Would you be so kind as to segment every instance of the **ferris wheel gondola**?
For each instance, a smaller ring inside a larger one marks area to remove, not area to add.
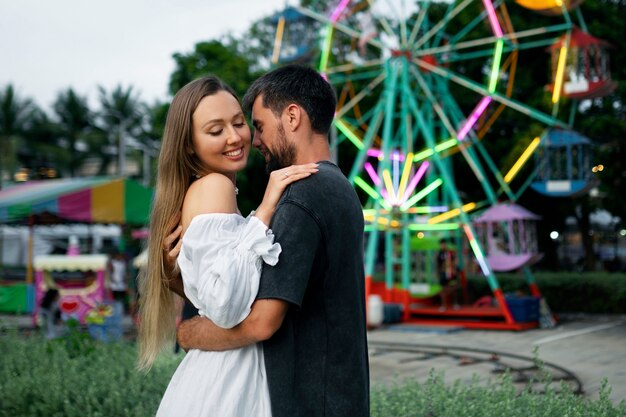
[[[551,53],[554,78],[553,83],[548,86],[549,91],[554,91],[555,86],[562,85],[563,96],[574,99],[591,99],[608,95],[616,89],[617,84],[611,77],[608,49],[610,44],[583,31],[577,27],[573,27],[571,33],[561,36],[549,49]],[[562,61],[564,68],[561,82],[557,84],[556,79],[559,73],[559,65]]]
[[[531,184],[532,189],[544,195],[554,197],[573,197],[587,192],[597,183],[594,179],[592,155],[592,141],[580,134],[570,129],[549,129],[543,135],[535,156],[537,169],[537,174]]]

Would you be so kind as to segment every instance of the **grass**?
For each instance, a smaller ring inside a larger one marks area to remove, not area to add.
[[[135,344],[126,342],[105,344],[92,340],[87,334],[74,330],[66,338],[47,342],[39,334],[25,335],[5,333],[0,336],[0,350],[3,354],[0,363],[0,417],[38,416],[55,417],[134,417],[153,416],[170,378],[183,355],[164,354],[147,375],[134,370],[136,354]],[[615,405],[609,400],[610,387],[605,383],[598,400],[589,400],[572,394],[567,387],[539,394],[526,390],[519,392],[507,374],[497,381],[486,384],[476,379],[471,383],[444,384],[443,375],[432,372],[427,382],[421,384],[411,380],[398,381],[392,386],[373,386],[371,393],[372,417],[456,417],[460,416],[555,417],[626,417],[626,404]]]

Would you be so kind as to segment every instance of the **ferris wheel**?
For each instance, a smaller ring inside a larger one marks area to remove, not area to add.
[[[347,178],[369,197],[363,208],[367,237],[365,275],[373,276],[379,251],[384,246],[384,301],[403,301],[405,316],[409,314],[408,302],[416,283],[415,251],[421,247],[433,250],[441,237],[451,237],[459,243],[463,236],[500,306],[507,306],[494,272],[523,268],[532,294],[541,295],[527,266],[538,260],[534,223],[538,217],[514,204],[528,187],[548,195],[561,196],[585,192],[592,184],[590,141],[570,130],[575,110],[564,120],[560,106],[565,95],[576,109],[576,100],[604,95],[616,87],[610,76],[606,43],[588,34],[579,7],[581,1],[551,0],[517,0],[517,4],[500,0],[459,0],[451,2],[388,0],[309,1],[307,7],[294,7],[279,17],[273,63],[297,61],[303,54],[281,56],[281,50],[303,50],[286,45],[308,38],[300,31],[316,21],[321,27],[321,47],[307,42],[307,57],[315,47],[319,48],[318,69],[338,91],[335,147],[353,147],[354,162]],[[521,51],[536,50],[536,58],[552,62],[552,80],[548,87],[550,104],[541,109],[531,104],[526,92],[514,89]],[[541,132],[524,139],[523,147],[511,145],[515,163],[505,167],[491,157],[484,142],[511,140],[489,130],[497,118],[514,111]],[[469,202],[458,187],[453,168],[458,158],[467,166],[483,198]],[[550,16],[546,26],[514,28],[509,15],[527,9]],[[535,155],[535,169],[525,178],[518,178],[520,171]],[[509,309],[502,307],[506,325],[519,328]],[[423,262],[418,275],[433,275],[433,263]],[[498,250],[497,238],[504,247]]]

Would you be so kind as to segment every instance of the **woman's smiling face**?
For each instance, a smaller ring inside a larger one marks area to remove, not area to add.
[[[245,168],[251,144],[251,134],[250,129],[246,122],[241,106],[235,97],[226,91],[220,91],[215,94],[202,98],[192,115],[193,129],[193,150],[207,171],[199,174],[207,174],[213,172],[221,173],[229,176]]]

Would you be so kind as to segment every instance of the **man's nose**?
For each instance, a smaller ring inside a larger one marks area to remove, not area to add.
[[[255,148],[259,148],[261,145],[261,141],[258,133],[254,132],[253,135],[252,140],[252,144]]]

